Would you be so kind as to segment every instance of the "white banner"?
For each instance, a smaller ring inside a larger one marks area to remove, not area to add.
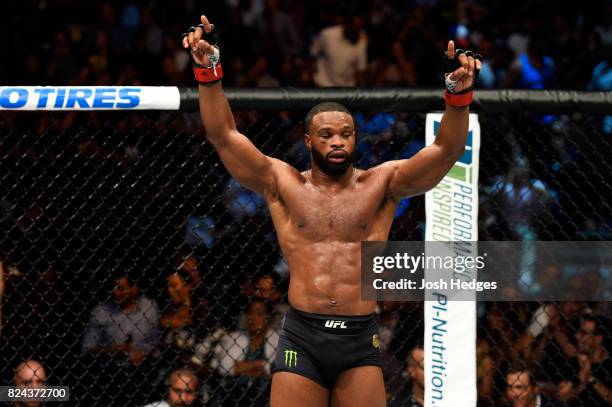
[[[452,294],[443,290],[427,291],[425,306],[425,337],[424,341],[425,363],[425,407],[475,407],[477,400],[476,353],[476,301],[449,301]],[[469,114],[469,132],[464,154],[435,189],[426,193],[426,241],[460,242],[461,241],[478,241],[478,180],[480,137],[480,128],[477,114]],[[426,119],[426,145],[433,143],[438,131],[442,117],[442,113],[429,113]],[[449,246],[449,251],[458,251],[452,242]],[[433,279],[435,275],[429,275],[426,269],[426,279]],[[476,277],[473,273],[469,278]]]
[[[80,110],[178,110],[180,105],[180,95],[177,87],[129,86],[2,86],[0,90],[0,110],[17,110],[26,111],[49,110],[61,111]]]

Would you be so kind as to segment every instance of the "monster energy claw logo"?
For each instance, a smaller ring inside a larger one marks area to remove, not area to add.
[[[290,350],[286,350],[284,351],[285,355],[285,366],[288,367],[296,367],[297,363],[297,351]]]

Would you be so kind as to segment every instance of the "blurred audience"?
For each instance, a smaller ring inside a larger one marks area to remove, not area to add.
[[[526,52],[520,52],[508,71],[505,84],[506,88],[531,89],[548,89],[556,87],[556,68],[553,60],[550,56],[546,55],[546,44],[543,39],[535,37],[529,40]]]
[[[0,329],[4,361],[40,356],[55,376],[62,365],[67,378],[86,388],[81,405],[142,405],[146,400],[166,398],[148,406],[208,405],[236,405],[248,399],[265,406],[278,329],[288,306],[286,287],[272,270],[279,252],[262,249],[258,240],[230,246],[225,243],[255,231],[266,241],[274,242],[263,200],[231,179],[208,159],[215,152],[200,138],[194,137],[187,149],[167,139],[200,128],[199,118],[132,114],[114,121],[100,113],[57,116],[43,113],[31,126],[4,112],[0,121],[2,162],[14,165],[16,173],[0,179],[7,194],[0,199],[0,222],[8,234],[12,259],[0,259]],[[226,86],[393,86],[440,87],[441,54],[450,38],[460,47],[479,50],[484,56],[480,87],[497,88],[611,90],[611,5],[599,14],[577,3],[550,8],[548,2],[536,1],[509,11],[501,2],[464,1],[372,2],[334,8],[325,0],[304,3],[276,0],[228,1],[212,5],[209,16],[221,29]],[[179,36],[198,14],[196,2],[154,3],[66,0],[59,2],[9,2],[3,10],[16,18],[6,20],[6,58],[0,58],[0,74],[6,84],[43,85],[141,85],[194,86],[187,55],[179,45]],[[479,405],[557,406],[555,398],[574,406],[611,406],[612,372],[606,304],[566,303],[488,305],[481,308],[477,349]],[[579,161],[581,156],[602,157],[606,141],[582,138],[582,129],[566,127],[568,119],[556,117],[551,121],[524,119],[526,137],[506,134],[505,144],[491,145],[491,155],[512,150],[509,168],[483,161],[484,195],[501,212],[484,223],[482,228],[503,230],[505,239],[530,241],[546,238],[572,238],[584,230],[610,227],[605,218],[582,224],[575,218],[600,216],[608,207],[593,207],[583,178],[595,185],[607,169],[605,160]],[[421,303],[380,303],[379,327],[390,406],[422,406],[424,393],[422,334],[423,316]],[[422,124],[412,113],[356,112],[359,164],[368,167],[390,159],[411,157],[421,146]],[[261,147],[269,155],[290,157],[303,170],[310,160],[302,140],[301,115],[287,112],[267,115],[252,110],[237,113],[237,125],[251,136],[266,135]],[[95,260],[131,233],[138,235],[148,276],[169,276],[153,290],[142,287],[127,274],[113,278]],[[407,238],[422,239],[414,213],[425,205],[413,198],[398,209],[397,216]],[[14,373],[16,385],[44,385],[46,374],[40,363],[28,358]],[[553,289],[561,271],[554,265],[534,272],[527,282],[535,293]],[[89,293],[80,282],[81,275],[91,271],[94,284],[110,280],[116,285],[111,296]],[[516,148],[537,131],[553,129],[551,143],[538,139],[547,153],[534,147]],[[595,271],[570,281],[573,286],[595,287],[606,277]],[[103,203],[90,211],[73,189],[77,184],[88,198]],[[612,116],[602,117],[604,134],[612,134]],[[82,370],[74,360],[78,353],[76,335],[81,336]],[[188,192],[176,175],[190,179],[196,193]],[[154,387],[168,377],[168,386],[153,399]],[[556,218],[555,206],[580,216]],[[562,171],[583,177],[563,184]],[[69,170],[78,175],[71,185],[62,184]],[[546,26],[554,27],[554,39],[540,31]],[[242,272],[241,260],[259,269]],[[570,197],[581,196],[580,200],[559,197],[552,187]],[[147,205],[134,204],[136,196],[146,197]],[[242,283],[243,296],[230,289]],[[186,243],[202,253],[175,246]],[[531,366],[513,369],[518,360]],[[521,258],[529,261],[531,253],[526,249]],[[32,20],[25,31],[23,15]],[[563,231],[550,231],[559,223]]]
[[[388,407],[420,407],[424,406],[425,392],[425,375],[424,371],[425,365],[424,352],[423,347],[419,346],[412,349],[409,355],[406,370],[410,379],[410,382],[406,384],[402,390],[392,399],[388,403]]]
[[[44,367],[39,361],[32,359],[28,359],[19,364],[15,370],[14,384],[17,388],[24,389],[41,389],[46,387],[47,381],[47,374]],[[42,401],[18,401],[13,404],[16,407],[39,407],[43,405]]]
[[[610,43],[604,48],[603,60],[596,65],[593,70],[587,86],[587,90],[594,91],[612,91],[612,43]],[[604,117],[603,131],[608,135],[612,134],[612,116],[609,115]]]
[[[171,372],[167,379],[167,394],[166,399],[148,404],[143,407],[180,407],[193,406],[197,404],[198,377],[190,370],[188,369],[179,369]]]
[[[142,295],[136,280],[127,273],[119,273],[115,278],[112,293],[113,301],[95,307],[91,313],[88,325],[82,341],[83,359],[88,375],[84,380],[89,379],[93,381],[87,396],[114,404],[131,403],[143,403],[146,394],[132,390],[145,383],[152,383],[156,372],[152,369],[150,355],[159,341],[159,309],[154,301]],[[107,390],[109,386],[114,389],[111,393]]]
[[[364,84],[364,76],[367,66],[367,36],[364,30],[365,23],[363,17],[358,15],[345,15],[340,20],[339,24],[323,29],[315,39],[310,48],[311,55],[316,58],[316,69],[314,77],[315,86],[324,87],[357,86]]]
[[[270,316],[273,310],[270,304],[262,299],[255,299],[249,305],[246,312],[247,318],[247,329],[243,331],[234,331],[221,338],[215,351],[215,355],[210,366],[224,376],[220,386],[212,402],[212,406],[230,406],[239,405],[249,400],[256,406],[267,404],[271,372],[271,365],[275,356],[275,346],[278,341],[278,333],[269,327]]]
[[[386,3],[380,0],[367,3],[329,5],[325,0],[317,0],[306,5],[282,0],[263,0],[239,2],[234,0],[208,7],[207,13],[221,28],[226,74],[225,83],[242,86],[353,86],[358,85],[439,87],[440,57],[448,39],[454,39],[458,47],[477,49],[483,54],[482,86],[487,88],[506,86],[531,89],[578,86],[584,89],[593,71],[595,80],[589,87],[598,86],[601,68],[594,70],[610,41],[610,29],[605,13],[593,13],[590,8],[577,4],[551,9],[544,0],[536,1],[507,13],[499,5],[479,1]],[[163,9],[160,5],[97,0],[85,3],[68,0],[45,7],[37,7],[38,2],[10,3],[6,11],[12,15],[26,15],[45,22],[36,30],[20,31],[20,18],[9,20],[7,30],[21,33],[9,39],[6,49],[16,59],[0,64],[2,78],[9,83],[46,85],[137,84],[143,83],[173,85],[193,84],[186,54],[179,46],[179,37],[199,10],[192,1]],[[23,52],[20,44],[41,38],[39,47]],[[59,17],[70,12],[71,19],[66,25]],[[551,26],[555,33],[554,38],[541,31]],[[50,34],[46,40],[38,34],[39,29]],[[85,16],[98,16],[93,23]]]
[[[159,338],[159,312],[157,304],[152,300],[141,295],[137,282],[126,273],[115,278],[115,286],[112,292],[113,301],[97,307],[92,311],[88,327],[82,342],[83,351],[94,353],[104,353],[122,359],[136,365],[140,364],[156,344]]]
[[[539,392],[532,372],[525,366],[518,365],[510,368],[505,374],[506,382],[506,391],[505,395],[508,407],[563,407],[565,404],[550,398]]]

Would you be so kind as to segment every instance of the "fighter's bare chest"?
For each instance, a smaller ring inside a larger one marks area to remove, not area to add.
[[[374,186],[364,185],[357,185],[338,191],[331,191],[314,187],[310,185],[301,185],[282,195],[282,208],[277,215],[285,221],[283,223],[294,233],[313,239],[333,237],[350,240],[354,238],[358,239],[375,225],[381,215],[381,211],[386,201],[384,191]]]

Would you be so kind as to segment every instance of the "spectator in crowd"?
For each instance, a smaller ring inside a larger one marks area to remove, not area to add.
[[[530,167],[524,157],[519,156],[515,161],[509,171],[506,179],[498,178],[490,189],[490,193],[494,198],[500,209],[505,215],[505,220],[516,235],[516,240],[522,240],[526,241],[537,240],[538,234],[538,222],[543,220],[546,215],[550,216],[552,205],[554,201],[555,194],[542,180],[535,178],[530,178]]]
[[[581,318],[579,331],[575,333],[573,342],[561,329],[555,330],[553,334],[565,357],[570,360],[568,364],[572,369],[563,369],[563,380],[558,384],[560,396],[572,406],[588,405],[593,407],[608,406],[612,405],[612,359],[604,341],[610,335],[608,320],[592,315],[586,315]]]
[[[555,87],[557,83],[555,63],[551,57],[546,54],[546,44],[543,38],[539,37],[533,37],[529,42],[527,52],[521,52],[512,64],[508,72],[506,80],[505,87],[523,89],[550,89]]]
[[[549,303],[545,303],[536,309],[532,316],[529,324],[525,333],[520,336],[515,343],[514,347],[522,359],[529,363],[534,361],[534,343],[538,342],[537,347],[539,353],[546,344],[550,337],[547,333],[549,332],[548,327],[552,319],[557,318],[558,310],[555,304]],[[540,337],[541,333],[545,333],[544,335]]]
[[[281,290],[281,276],[276,272],[270,272],[272,273],[256,275],[254,278],[247,276],[243,282],[242,292],[242,296],[248,303],[253,299],[260,299],[269,303],[272,308],[272,313],[269,324],[270,329],[280,329],[282,320],[289,308],[288,304],[283,301],[283,293]],[[247,325],[246,309],[241,315],[238,324],[241,329],[246,329]],[[286,288],[284,293],[286,294]]]
[[[54,35],[52,53],[46,65],[46,77],[55,84],[63,83],[67,85],[77,84],[79,77],[79,67],[78,62],[71,44],[69,34],[64,30],[59,30]],[[30,58],[30,66],[35,60]]]
[[[377,310],[378,316],[377,322],[380,344],[380,348],[383,352],[382,356],[383,362],[383,376],[385,384],[385,390],[387,395],[387,399],[391,398],[401,390],[404,383],[402,375],[404,367],[402,362],[399,361],[391,350],[391,342],[394,340],[400,317],[398,310],[402,304],[397,301],[379,301]]]
[[[500,305],[494,304],[487,310],[483,324],[483,328],[487,333],[487,337],[493,347],[494,348],[499,351],[498,359],[502,362],[515,361],[518,356],[513,346],[515,342],[515,333],[510,321],[509,321]]]
[[[228,212],[232,215],[236,223],[239,224],[243,223],[245,219],[254,217],[259,214],[266,211],[265,202],[259,195],[242,186],[239,182],[232,178],[228,180],[224,194],[224,200],[226,203]]]
[[[215,355],[211,363],[211,368],[215,369],[224,377],[220,387],[212,402],[212,406],[233,406],[250,401],[252,406],[266,405],[269,391],[270,369],[275,356],[275,345],[278,340],[278,333],[269,327],[272,308],[269,303],[261,299],[255,299],[247,307],[247,331],[234,331],[221,338],[215,350]]]
[[[169,310],[163,313],[160,322],[162,333],[160,343],[153,356],[158,360],[158,375],[156,379],[156,387],[174,369],[178,366],[188,366],[201,382],[207,382],[211,377],[211,370],[208,366],[215,348],[226,332],[218,323],[211,314],[210,305],[208,299],[200,299],[198,309],[193,308],[198,294],[193,288],[193,282],[182,268],[167,277],[167,293],[171,304]],[[209,387],[205,386],[201,390],[201,395],[206,398],[210,396]]]
[[[152,369],[148,357],[158,343],[159,335],[159,310],[156,302],[140,294],[140,289],[133,277],[126,273],[120,273],[114,280],[115,287],[112,292],[114,301],[95,307],[91,313],[87,329],[82,341],[82,348],[88,372],[95,377],[97,387],[90,392],[89,396],[95,398],[113,397],[112,401],[104,400],[113,404],[143,401],[144,393],[129,390],[154,382],[150,376],[155,373]],[[117,389],[115,397],[106,390],[108,385]]]
[[[479,337],[477,343],[476,357],[477,361],[477,391],[479,406],[494,406],[495,396],[494,398],[495,382],[495,377],[499,363],[499,352],[493,348],[491,343],[487,337]],[[479,330],[480,336],[484,336],[480,332],[483,330]]]
[[[357,132],[360,136],[356,146],[355,157],[358,165],[367,168],[373,167],[387,161],[395,158],[393,154],[394,152],[392,148],[395,130],[394,126],[397,120],[396,114],[386,112],[381,112],[366,114],[357,111],[353,116],[357,128]]]
[[[424,328],[424,303],[421,301],[408,301],[400,304],[400,306],[396,311],[398,318],[397,324],[395,326],[393,334],[389,336],[388,333],[381,332],[386,338],[381,337],[381,341],[386,340],[390,340],[388,349],[398,361],[404,361],[408,359],[411,349],[417,347],[422,344]]]
[[[518,365],[509,369],[506,373],[505,378],[507,387],[505,395],[508,405],[512,407],[563,407],[563,404],[546,396],[538,391],[534,378],[530,369],[522,365]]]
[[[166,276],[167,286],[166,290],[168,299],[168,308],[162,315],[160,321],[160,326],[162,330],[161,340],[159,346],[159,350],[165,362],[164,370],[170,369],[174,363],[179,362],[188,363],[191,356],[190,351],[195,346],[196,340],[196,336],[193,327],[192,290],[192,286],[187,277],[183,275],[179,271]]]
[[[358,53],[373,62],[367,84],[378,85],[436,86],[439,82],[437,66],[442,62],[436,44],[451,34],[461,48],[472,45],[488,58],[481,73],[484,86],[499,86],[509,83],[516,87],[549,86],[547,82],[549,61],[537,57],[538,50],[530,50],[535,43],[541,43],[540,27],[547,26],[556,33],[555,44],[546,50],[559,73],[558,83],[566,87],[585,87],[602,47],[610,43],[609,12],[593,13],[581,4],[550,10],[545,1],[537,1],[510,14],[500,12],[498,7],[484,2],[386,2],[377,0],[360,4],[344,24],[335,25],[338,37],[347,43],[338,49],[359,48]],[[69,85],[125,82],[125,76],[151,83],[164,81],[164,73],[157,69],[163,57],[175,59],[176,72],[183,74],[188,63],[187,55],[177,47],[175,27],[187,8],[192,8],[194,3],[189,1],[180,10],[133,4],[117,5],[107,0],[82,5],[74,0],[66,0],[46,7],[33,7],[29,2],[12,2],[7,10],[12,15],[28,15],[33,22],[44,21],[44,31],[53,33],[37,49],[20,52],[21,45],[40,36],[41,29],[20,32],[21,19],[16,18],[8,22],[7,30],[19,33],[11,38],[6,49],[17,50],[11,62],[0,65],[7,83]],[[305,5],[274,0],[230,0],[213,7],[212,12],[224,28],[222,38],[226,45],[227,81],[231,82],[255,65],[269,77],[260,84],[268,85],[278,78],[283,85],[299,86],[312,84],[303,44],[339,17],[328,1],[318,0]],[[505,73],[511,64],[507,57],[498,58],[492,54],[515,54],[517,59],[510,79],[506,80]],[[332,70],[318,70],[315,81],[320,86],[331,86],[318,81],[336,76]],[[368,35],[354,35],[353,15],[357,16],[356,27],[367,31]],[[85,16],[98,15],[98,25],[92,26]],[[349,81],[335,82],[331,85],[356,84],[353,74]],[[356,71],[345,62],[339,71]],[[59,17],[68,13],[72,16],[67,24]],[[164,62],[165,69],[176,77],[168,62]],[[361,37],[367,42],[368,50],[363,50]],[[341,1],[338,8],[353,6]],[[337,61],[347,60],[345,56],[338,55]],[[326,57],[329,61],[336,53],[331,52]],[[140,29],[144,35],[134,35]]]
[[[127,273],[116,277],[113,293],[114,301],[98,306],[92,311],[87,330],[84,336],[82,345],[83,351],[95,353],[104,353],[115,356],[124,353],[132,364],[136,365],[142,362],[146,356],[157,343],[159,335],[159,311],[155,302],[141,294],[137,283]]]
[[[379,311],[377,320],[378,330],[381,342],[381,349],[388,349],[391,343],[394,338],[399,321],[398,309],[401,307],[401,303],[397,301],[379,301],[378,306]]]
[[[367,64],[367,38],[364,28],[364,20],[362,16],[355,14],[344,16],[342,23],[324,29],[318,34],[311,46],[311,55],[316,58],[316,71],[314,77],[315,85],[321,87],[346,86],[356,86],[362,84]]]
[[[404,82],[403,74],[405,73],[400,66],[393,58],[393,53],[394,47],[388,46],[394,42],[394,28],[389,22],[393,17],[394,11],[390,4],[382,0],[375,0],[371,2],[371,9],[367,17],[366,26],[365,30],[368,35],[368,47],[367,51],[368,59],[368,85],[377,86],[389,86],[412,85]]]
[[[273,311],[270,320],[269,325],[271,329],[280,329],[282,320],[289,307],[287,303],[282,302],[283,295],[282,294],[279,286],[280,282],[280,278],[278,274],[274,273],[270,273],[261,276],[257,278],[255,286],[256,288],[255,297],[268,302],[273,307]]]
[[[176,266],[178,271],[186,274],[191,281],[192,289],[198,289],[202,281],[200,269],[200,260],[192,248],[187,246],[183,246],[177,250],[176,259]]]
[[[415,5],[406,15],[406,19],[393,45],[393,54],[395,61],[399,66],[403,77],[403,84],[410,86],[435,86],[439,81],[437,74],[441,68],[442,59],[438,52],[434,36],[435,32],[432,28],[426,13],[426,8],[420,5]]]
[[[424,351],[422,346],[417,346],[411,350],[407,363],[407,368],[406,370],[410,379],[410,386],[405,386],[394,398],[389,401],[388,406],[391,407],[422,407],[424,404],[424,388],[425,384],[424,363]]]
[[[0,300],[0,307],[5,311],[3,332],[7,341],[5,354],[10,354],[11,350],[26,357],[44,356],[46,366],[56,372],[58,365],[64,360],[70,360],[72,352],[61,355],[55,351],[60,343],[64,350],[71,349],[80,334],[70,331],[70,326],[74,323],[74,319],[65,317],[66,313],[70,308],[71,296],[62,296],[62,292],[67,289],[68,285],[65,280],[70,277],[57,270],[51,255],[47,250],[40,254],[28,256],[24,259],[19,260],[19,267],[6,261],[3,265],[6,296],[6,303]],[[39,245],[36,250],[41,250]]]
[[[197,393],[198,385],[199,381],[196,375],[189,369],[179,369],[171,372],[167,379],[167,386],[168,386],[166,399],[148,404],[143,407],[180,407],[196,405]]]
[[[28,359],[19,364],[15,370],[15,386],[19,388],[28,388],[37,389],[46,387],[47,377],[45,369],[39,361],[32,359]],[[14,407],[38,407],[42,405],[42,401],[19,401],[14,403]]]
[[[539,367],[534,373],[538,382],[544,387],[553,388],[558,387],[558,398],[567,399],[572,390],[570,382],[575,375],[575,363],[564,353],[555,337],[565,338],[572,337],[580,328],[581,315],[585,312],[585,304],[581,302],[562,302],[558,303],[545,303],[535,310],[525,331],[515,342],[514,348],[520,359],[531,366]]]
[[[499,224],[510,228],[509,233],[514,234],[516,240],[524,241],[518,261],[517,276],[519,287],[527,292],[539,287],[534,285],[535,248],[531,241],[538,240],[539,232],[552,216],[552,209],[555,202],[556,192],[551,190],[543,181],[537,178],[530,178],[530,169],[526,159],[516,152],[517,157],[512,168],[510,169],[506,180],[499,176],[490,189],[491,194],[499,209],[503,215],[503,219],[499,219]]]
[[[302,41],[290,16],[280,7],[279,0],[266,0],[263,15],[255,21],[255,25],[260,42],[265,47],[264,54],[276,65],[280,65],[280,61],[285,57],[293,57],[298,56],[302,46]]]
[[[587,90],[596,91],[612,91],[612,44],[608,44],[604,50],[604,59],[596,65],[592,72],[591,77],[587,86]],[[609,115],[604,117],[603,131],[610,136],[612,133],[612,116]]]
[[[162,328],[168,328],[177,330],[191,326],[193,322],[192,317],[192,304],[191,295],[192,285],[188,280],[189,277],[183,276],[178,271],[167,276],[167,294],[171,301],[171,305],[169,310],[163,313],[160,322]]]
[[[168,308],[162,315],[160,321],[160,326],[162,330],[161,339],[158,350],[161,354],[164,364],[163,369],[163,373],[172,368],[175,363],[188,363],[191,356],[191,351],[195,345],[197,339],[193,327],[192,288],[192,284],[189,276],[184,274],[181,269],[171,274],[166,277],[167,284],[166,288]],[[168,375],[163,374],[164,377]]]

